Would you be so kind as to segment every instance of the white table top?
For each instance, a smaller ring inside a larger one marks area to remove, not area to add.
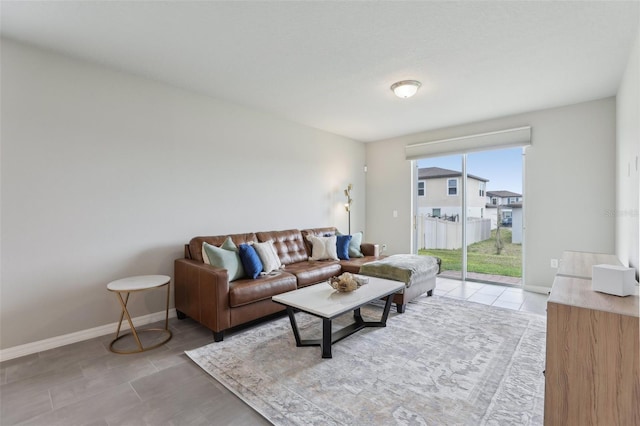
[[[289,306],[326,318],[333,318],[341,314],[355,309],[369,302],[380,298],[387,294],[394,293],[406,287],[402,282],[372,277],[367,277],[370,281],[353,292],[341,293],[334,289],[326,282],[313,285],[271,297],[273,301]]]
[[[113,281],[107,285],[107,290],[118,292],[139,291],[163,286],[169,283],[171,277],[164,275],[145,275],[141,276],[137,276],[129,277]]]

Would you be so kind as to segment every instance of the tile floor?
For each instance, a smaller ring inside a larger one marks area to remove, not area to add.
[[[269,425],[266,420],[187,358],[184,351],[212,343],[211,331],[189,319],[180,321],[173,317],[169,322],[174,337],[163,346],[141,354],[117,355],[108,351],[111,334],[0,363],[0,422],[1,426],[18,425],[51,426],[85,425],[100,426],[127,425],[196,425],[245,426]],[[438,278],[435,290],[436,295],[461,299],[511,309],[545,315],[546,295],[528,292],[518,288]]]
[[[449,297],[510,309],[530,312],[542,315],[546,315],[546,303],[549,295],[526,291],[519,287],[511,287],[473,282],[467,282],[446,278],[442,278],[438,277],[436,283],[434,294],[440,296]]]

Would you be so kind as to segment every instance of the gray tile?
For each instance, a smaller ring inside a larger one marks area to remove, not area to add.
[[[151,399],[160,397],[166,394],[170,394],[182,386],[186,386],[195,376],[201,376],[205,373],[194,362],[189,363],[183,363],[159,371],[151,375],[130,382],[132,386],[143,401],[147,401]]]
[[[518,292],[504,291],[498,298],[499,301],[504,302],[517,303],[521,304],[524,300],[525,299],[525,295],[521,292],[522,291]]]
[[[201,374],[193,377],[183,385],[173,388],[171,392],[160,394],[116,415],[107,417],[109,425],[140,424],[156,425],[161,424],[202,424],[202,419],[208,419],[209,424],[223,425],[230,424],[224,416],[224,411],[229,411],[232,419],[239,418],[238,412],[246,411],[246,405],[227,391],[218,387],[211,381],[206,373]],[[232,404],[241,404],[236,406]]]
[[[479,290],[485,287],[487,285],[485,284],[467,281],[461,282],[461,284],[462,288],[470,289]]]
[[[77,380],[53,387],[49,391],[54,409],[76,402],[91,396],[99,394],[112,388],[150,374],[157,372],[157,368],[146,359],[138,359],[131,362],[125,366],[103,370],[102,374],[96,374]]]
[[[141,365],[145,363],[149,363],[148,354],[154,351],[124,355],[111,352],[101,356],[81,361],[78,364],[82,371],[84,377],[88,378],[91,377],[104,374],[106,371],[114,369],[125,368],[133,364],[137,365]]]
[[[150,351],[147,358],[158,370],[162,370],[185,362],[192,362],[184,353],[185,351],[195,349],[213,343],[212,335],[209,332],[206,337],[195,338],[190,341],[185,341],[185,343],[178,346],[172,347],[166,351],[160,352],[156,352]]]
[[[461,286],[461,282],[459,281],[449,280],[443,279],[439,279],[436,283],[436,290],[449,291]]]
[[[27,398],[32,394],[43,392],[47,393],[51,387],[79,379],[83,377],[82,370],[76,365],[74,365],[51,371],[46,371],[38,375],[32,376],[25,379],[8,383],[0,386],[0,393],[3,402],[9,400]]]
[[[546,297],[544,300],[536,297],[532,298],[527,296],[522,304],[520,308],[521,311],[525,311],[535,313],[542,315],[546,315]]]
[[[493,306],[510,309],[513,310],[519,310],[521,303],[517,302],[512,302],[500,300],[500,298],[499,298],[491,305]]]
[[[8,394],[4,392],[0,392],[0,424],[4,426],[13,425],[45,413],[50,413],[52,410],[51,400],[48,391],[41,391],[25,391],[21,393]]]
[[[465,300],[477,292],[478,288],[470,288],[460,287],[452,290],[446,293],[445,297],[451,297],[459,299],[465,299]]]
[[[30,425],[84,425],[105,426],[116,420],[121,424],[143,424],[151,406],[165,412],[170,411],[159,424],[187,425],[208,424],[233,425],[260,425],[268,422],[219,383],[204,372],[184,354],[184,350],[192,349],[212,343],[211,331],[192,321],[172,319],[169,326],[177,339],[172,339],[170,347],[166,345],[140,354],[120,355],[108,352],[108,344],[115,337],[113,333],[76,344],[3,362],[0,366],[5,377],[9,374],[11,382],[0,385],[0,425],[10,425],[20,422]],[[49,388],[56,401],[56,410],[53,409]],[[139,374],[143,376],[135,379],[126,376]],[[143,401],[135,390],[147,399]],[[130,379],[129,383],[115,384]],[[155,367],[149,371],[148,365]]]
[[[95,395],[74,403],[33,418],[20,425],[23,426],[40,426],[45,425],[49,426],[58,425],[62,426],[91,424],[106,418],[109,415],[115,415],[120,412],[128,409],[140,403],[140,399],[128,383],[126,383],[99,394]]]
[[[487,294],[483,294],[478,291],[472,295],[467,299],[468,301],[490,305],[497,299],[496,295]]]
[[[506,288],[502,286],[490,285],[485,285],[484,287],[478,290],[478,293],[498,296],[502,294],[506,289]]]
[[[85,359],[89,359],[103,355],[109,352],[97,341],[93,339],[39,353],[36,358],[31,358],[27,361],[23,363],[18,363],[7,367],[6,372],[7,375],[6,382],[9,383],[16,381],[70,367],[75,366],[81,361]]]
[[[526,300],[520,308],[520,311],[523,311],[537,314],[542,315],[546,315],[546,309],[538,306],[531,305],[527,305]]]
[[[1,362],[0,365],[0,384],[8,383],[8,370],[14,370],[19,369],[21,365],[29,364],[30,363],[39,361],[39,355],[36,353],[13,359]]]
[[[183,345],[187,343],[191,342],[195,340],[207,339],[213,343],[213,336],[211,331],[203,327],[190,327],[190,328],[174,330],[173,336],[165,345],[170,348]]]
[[[42,352],[39,353],[39,357],[44,360],[50,361],[64,360],[73,362],[106,354],[108,352],[100,342],[95,339],[88,340],[67,345]]]
[[[531,292],[525,292],[525,298],[530,301],[541,304],[545,304],[548,300],[549,296],[544,294],[537,293]]]

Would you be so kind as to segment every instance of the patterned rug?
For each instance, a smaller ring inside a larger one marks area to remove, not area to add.
[[[231,335],[224,340],[186,353],[198,365],[274,424],[281,425],[543,425],[544,396],[545,317],[443,297],[420,297],[408,306],[405,314],[391,314],[386,327],[365,329],[333,345],[333,359],[322,359],[319,347],[296,347],[288,317],[283,317]],[[321,320],[299,312],[296,317],[303,338],[320,337]],[[362,308],[363,317],[378,321],[383,307],[376,303]],[[333,322],[347,324],[353,319],[348,315]]]

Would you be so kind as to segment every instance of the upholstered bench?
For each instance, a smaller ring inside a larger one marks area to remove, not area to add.
[[[436,281],[436,276],[440,271],[441,259],[436,257],[420,255],[400,254],[390,256],[371,262],[367,262],[360,267],[359,273],[365,275],[393,280],[402,282],[406,285],[404,291],[395,295],[393,300],[397,307],[397,311],[400,313],[404,312],[407,303],[420,295],[426,293],[431,297]]]

